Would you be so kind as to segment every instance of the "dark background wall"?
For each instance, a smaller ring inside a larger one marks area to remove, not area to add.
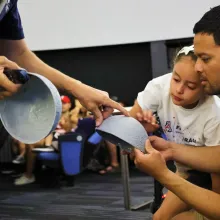
[[[83,48],[63,50],[38,51],[34,52],[43,60],[50,65],[58,69],[68,75],[96,88],[107,91],[109,92],[110,96],[116,96],[127,105],[132,105],[134,100],[137,96],[137,93],[143,90],[149,80],[167,73],[172,70],[172,66],[170,65],[177,51],[177,48],[192,44],[192,38],[187,38],[185,39],[180,39],[165,41],[158,41],[146,43],[131,44],[110,46]]]
[[[150,43],[140,43],[138,44],[133,44],[112,46],[98,47],[74,49],[47,51],[41,51],[35,52],[43,61],[56,68],[68,75],[73,77],[87,84],[102,90],[108,91],[111,96],[118,96],[120,100],[124,102],[128,105],[132,105],[137,93],[144,89],[148,81],[152,79],[151,56]]]
[[[172,72],[173,65],[173,61],[177,53],[182,47],[192,45],[193,43],[193,38],[185,38],[183,39],[179,39],[163,41],[155,41],[150,43],[151,51],[151,60],[152,74],[153,78],[160,76],[169,72]]]

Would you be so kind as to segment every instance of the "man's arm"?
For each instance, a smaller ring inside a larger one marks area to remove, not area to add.
[[[182,200],[200,213],[212,219],[220,219],[220,195],[212,191],[207,190],[192,184],[174,173],[167,168],[166,163],[161,153],[153,148],[149,140],[146,141],[145,149],[148,154],[144,154],[144,153],[137,149],[134,150],[134,156],[135,160],[134,161],[137,168],[146,173],[152,176],[156,179],[169,190],[171,191]]]
[[[216,193],[220,194],[220,174],[213,173],[211,174],[212,182],[212,191],[216,192]]]
[[[23,68],[24,68],[28,71],[32,72],[37,73],[44,76],[50,80],[53,84],[57,86],[58,89],[62,89],[66,87],[69,91],[74,93],[75,91],[77,92],[79,84],[79,81],[76,80],[70,77],[51,67],[38,58],[28,47],[24,39],[20,40],[0,40],[0,49],[1,53],[7,57],[9,59],[13,61]]]
[[[210,173],[220,173],[220,146],[206,147],[192,147],[178,144],[171,142],[172,150],[173,154],[172,158],[176,161],[187,165],[193,168],[194,169]]]
[[[184,179],[180,177],[174,173],[170,171],[167,171],[164,175],[157,178],[157,180],[169,190],[171,191],[186,203],[196,210],[200,213],[211,219],[216,219],[216,220],[220,219],[220,195],[214,192],[202,188],[190,183]]]
[[[120,110],[124,115],[128,116],[128,112],[118,103],[114,101],[109,98],[107,93],[96,89],[82,83],[68,76],[53,68],[46,64],[37,57],[27,46],[24,39],[20,40],[0,40],[0,53],[17,63],[20,66],[31,72],[37,73],[42,75],[49,79],[58,89],[61,89],[76,97],[80,100],[81,104],[94,114],[96,119],[96,125],[99,126],[105,118],[112,114],[114,108]],[[100,106],[106,106],[103,111],[100,110]]]
[[[163,139],[155,136],[150,136],[152,137],[149,137],[151,143],[153,147],[161,153],[166,160],[173,160],[191,167],[194,169],[210,173],[220,173],[220,146],[200,147],[195,147],[187,146],[182,144],[178,144],[174,142],[170,142]]]

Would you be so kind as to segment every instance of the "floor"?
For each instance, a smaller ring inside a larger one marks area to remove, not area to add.
[[[149,209],[134,211],[128,211],[124,209],[123,196],[123,190],[121,182],[121,177],[120,173],[108,174],[103,176],[92,173],[83,173],[76,177],[75,186],[70,188],[43,188],[38,184],[34,184],[18,187],[13,186],[12,176],[0,175],[0,219],[6,220],[10,220],[14,219],[19,220],[57,219],[68,220],[93,220],[97,219],[122,220],[127,220],[131,219],[140,220],[148,220],[153,219]],[[143,174],[136,170],[132,170],[130,174],[131,200],[134,205],[146,201],[153,199],[153,179],[150,177]]]

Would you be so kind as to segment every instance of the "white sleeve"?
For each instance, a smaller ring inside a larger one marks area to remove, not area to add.
[[[161,103],[161,99],[162,99],[161,95],[161,91],[162,89],[160,85],[155,83],[153,79],[152,81],[149,82],[143,91],[138,94],[137,101],[140,106],[143,110],[152,110],[153,112],[157,111],[159,106]]]
[[[205,145],[206,146],[215,146],[220,145],[220,120],[217,118],[214,118],[210,119],[210,120],[205,127],[204,131]]]

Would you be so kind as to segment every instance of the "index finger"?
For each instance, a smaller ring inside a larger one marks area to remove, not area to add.
[[[123,106],[107,97],[105,98],[108,98],[104,101],[103,105],[109,107],[113,107],[111,108],[119,110],[122,114],[124,114],[125,116],[129,116],[129,113],[128,112]]]
[[[113,108],[109,107],[104,107],[103,111],[102,112],[104,120],[105,119],[109,117],[113,112],[114,111]]]

